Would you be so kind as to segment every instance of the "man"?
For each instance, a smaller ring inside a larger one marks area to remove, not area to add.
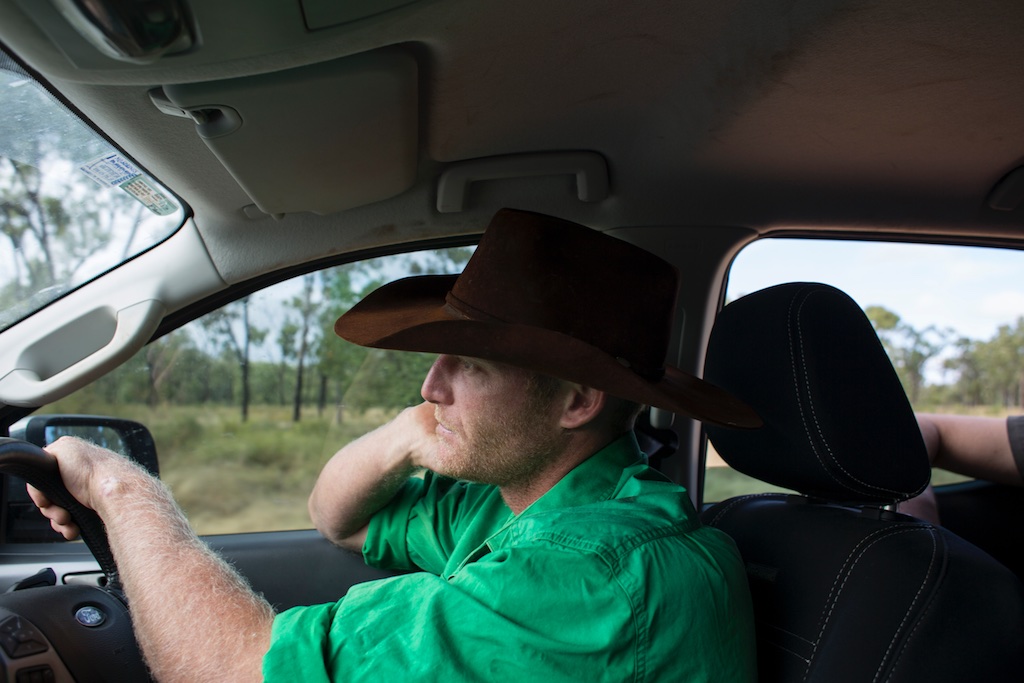
[[[141,645],[159,680],[258,680],[261,671],[266,680],[510,680],[752,680],[755,675],[752,619],[743,566],[730,539],[700,524],[685,491],[646,466],[630,429],[641,402],[722,424],[751,428],[760,422],[754,413],[724,392],[664,364],[677,285],[675,269],[645,251],[573,223],[506,209],[496,216],[462,275],[407,278],[378,289],[337,321],[336,332],[357,344],[440,354],[422,385],[424,403],[406,410],[390,423],[343,448],[324,468],[309,502],[317,527],[335,543],[363,553],[368,562],[414,573],[356,586],[338,603],[296,608],[276,616],[192,536],[160,485],[123,461],[80,442],[62,440],[52,446],[69,490],[104,519],[128,595]],[[33,491],[33,497],[60,532],[73,536],[66,513]]]

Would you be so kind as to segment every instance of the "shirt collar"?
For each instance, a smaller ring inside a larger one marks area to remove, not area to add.
[[[553,509],[566,508],[613,498],[624,482],[631,477],[635,466],[645,464],[645,458],[631,430],[615,440],[579,464],[519,515],[531,515]]]

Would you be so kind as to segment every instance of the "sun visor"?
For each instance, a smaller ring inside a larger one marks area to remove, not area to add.
[[[415,180],[417,157],[417,66],[414,57],[400,48],[388,48],[290,70],[228,80],[172,85],[150,92],[155,105],[165,113],[193,118],[200,136],[261,211],[273,215],[297,212],[326,214],[392,197],[409,188]]]

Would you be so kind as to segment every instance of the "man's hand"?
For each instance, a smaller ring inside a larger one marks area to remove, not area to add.
[[[435,417],[435,408],[433,404],[425,402],[416,406],[405,409],[389,424],[383,427],[390,438],[395,438],[397,444],[404,444],[408,460],[412,467],[419,468],[432,469],[437,457],[438,441],[436,430],[438,423]]]
[[[95,510],[102,516],[101,506],[103,498],[131,477],[149,476],[124,457],[90,443],[71,437],[63,437],[44,449],[57,458],[60,475],[69,493],[85,506]],[[69,540],[77,539],[80,532],[67,510],[54,504],[41,491],[28,484],[27,489],[32,500],[50,522],[53,529]]]
[[[432,403],[423,403],[404,410],[392,421],[348,444],[335,454],[322,470],[309,500],[309,511],[316,528],[333,543],[356,552],[360,551],[365,540],[367,524],[371,516],[389,502],[408,477],[418,468],[431,469],[437,458],[438,438],[435,431],[437,424]]]

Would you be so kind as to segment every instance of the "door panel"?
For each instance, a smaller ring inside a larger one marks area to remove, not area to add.
[[[246,576],[254,590],[262,594],[279,611],[295,606],[333,602],[344,596],[352,585],[369,580],[384,578],[395,574],[367,567],[359,555],[341,549],[331,544],[316,531],[292,531],[226,535],[205,538],[206,542]]]
[[[333,546],[317,532],[303,531],[238,534],[208,537],[204,540],[247,578],[255,591],[262,594],[279,611],[295,606],[333,602],[344,596],[352,585],[369,580],[385,578],[394,574],[367,567],[360,556]],[[83,543],[53,543],[9,544],[0,547],[0,593],[17,582],[47,568],[53,569],[59,583],[94,582],[98,577],[98,566]]]
[[[966,540],[978,546],[1009,567],[1024,580],[1024,547],[1021,542],[1024,537],[1024,489],[981,481],[974,481],[961,484],[937,487],[936,492],[942,525]]]

